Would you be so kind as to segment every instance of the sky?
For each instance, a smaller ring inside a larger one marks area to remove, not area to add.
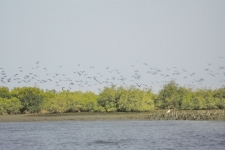
[[[38,1],[30,0],[1,0],[0,6],[0,86],[5,86],[9,88],[28,86],[44,89],[54,89],[58,91],[66,90],[75,91],[79,90],[86,91],[98,92],[106,86],[114,85],[128,87],[132,85],[138,88],[152,88],[153,92],[158,92],[164,85],[173,80],[180,86],[190,87],[194,89],[201,88],[219,88],[225,86],[225,0],[219,0],[215,1],[207,0],[133,0],[68,0],[64,1],[58,0],[42,0]]]

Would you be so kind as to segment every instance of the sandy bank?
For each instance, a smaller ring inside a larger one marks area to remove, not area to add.
[[[166,113],[166,110],[154,110],[156,111],[146,112],[124,112],[102,113],[85,113],[87,112],[79,113],[74,113],[52,114],[28,114],[6,115],[0,115],[0,122],[21,122],[42,121],[64,121],[68,120],[79,121],[85,121],[106,120],[221,120],[225,121],[225,117],[224,110],[188,110],[182,111],[178,110],[171,110],[170,113]]]

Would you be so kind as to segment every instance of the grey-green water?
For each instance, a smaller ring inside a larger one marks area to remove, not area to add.
[[[0,123],[0,149],[5,150],[21,149],[44,150],[64,150],[68,149],[87,150],[104,150],[125,149],[129,150],[146,149],[178,149],[182,150],[187,149],[194,150],[192,149],[205,150],[207,149],[212,150],[218,149],[225,150],[225,122],[211,121],[83,121],[79,122],[67,121],[61,121],[59,122],[28,122]]]

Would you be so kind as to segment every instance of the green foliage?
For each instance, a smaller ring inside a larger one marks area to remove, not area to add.
[[[164,86],[162,90],[159,92],[158,99],[159,99],[158,102],[160,104],[156,105],[160,108],[164,109],[166,108],[179,109],[181,105],[179,90],[179,88],[175,82],[176,81],[171,81],[171,82]]]
[[[0,87],[0,114],[23,113],[29,113],[48,112],[53,113],[76,112],[108,112],[119,111],[123,112],[138,111],[149,111],[155,109],[169,109],[167,108],[176,109],[190,110],[211,109],[225,109],[225,88],[220,88],[215,90],[209,89],[200,89],[193,91],[192,89],[184,87],[179,87],[174,80],[163,86],[158,95],[152,93],[151,89],[139,89],[133,86],[127,88],[121,87],[117,87],[113,85],[109,87],[105,87],[98,95],[92,92],[83,92],[79,91],[73,92],[67,91],[57,92],[54,90],[48,90],[44,91],[38,88],[33,87],[29,87],[15,88],[10,91],[7,87]]]
[[[122,91],[121,94],[120,98],[118,102],[118,111],[146,111],[153,110],[154,108],[154,101],[152,100],[153,96],[153,95],[150,91],[146,91],[138,89],[134,87],[130,87],[130,88],[126,90],[121,87],[120,89],[119,87],[119,91]]]
[[[4,113],[8,113],[7,112],[5,104],[6,105],[5,99],[0,97],[0,114]]]
[[[99,106],[98,105],[97,101],[98,97],[99,96],[92,92],[87,92],[82,95],[82,99],[81,99],[83,103],[83,106],[82,111],[90,112],[99,111],[103,111],[101,107]]]
[[[89,112],[98,111],[99,109],[99,107],[97,105],[97,95],[91,92],[87,92],[85,93],[78,91],[80,92],[76,92],[62,91],[64,92],[57,93],[53,96],[51,98],[45,99],[45,109],[50,112],[62,113],[65,112],[78,112],[85,111]]]
[[[50,99],[54,97],[57,93],[55,90],[46,90],[45,94],[44,92],[44,97],[43,101],[42,110],[47,111],[49,111],[49,109],[51,105],[50,101],[51,103]]]
[[[155,104],[157,108],[165,109],[169,108],[176,109],[188,109],[190,110],[195,109],[199,110],[200,109],[224,109],[225,107],[225,97],[225,89],[223,88],[218,89],[213,91],[214,90],[208,89],[199,89],[195,91],[193,91],[190,89],[183,87],[178,87],[176,83],[172,80],[171,82],[164,86],[162,90],[159,93],[158,97],[155,101]]]
[[[115,86],[112,85],[111,87],[106,87],[100,94],[98,100],[98,104],[102,106],[107,112],[114,111],[148,111],[154,109],[154,106],[153,95],[150,91],[146,91],[138,89],[134,87],[130,87],[129,89],[126,89],[122,87],[120,87],[116,89]]]
[[[118,96],[116,92],[115,86],[113,85],[110,87],[105,87],[103,91],[100,94],[97,100],[98,104],[104,108],[106,112],[107,110],[107,112],[116,111],[117,109],[116,105],[117,107]]]
[[[214,91],[213,96],[214,98],[215,96],[215,100],[217,108],[221,109],[225,109],[225,87],[223,88],[221,88]]]
[[[44,96],[43,91],[38,88],[34,87],[24,87],[20,88],[15,88],[11,91],[11,95],[19,99],[23,107],[21,109],[22,114],[23,112],[36,113],[40,111],[41,110],[44,98]]]
[[[55,94],[55,96],[49,99],[48,102],[49,104],[47,108],[48,111],[53,112],[62,113],[68,111],[68,97],[67,99],[66,94],[65,92],[63,93],[59,93]]]
[[[11,96],[9,89],[10,88],[4,87],[0,87],[0,98],[10,98]]]
[[[6,99],[8,98],[0,98],[0,114],[5,113],[11,114],[12,113],[20,113],[20,109],[22,108],[21,102],[18,100],[20,99],[18,99],[14,97],[15,98]]]
[[[180,100],[181,104],[180,109],[185,109],[183,110],[188,109],[194,109],[194,106],[192,97],[192,93],[191,89],[187,89],[184,87],[180,87],[179,90]]]

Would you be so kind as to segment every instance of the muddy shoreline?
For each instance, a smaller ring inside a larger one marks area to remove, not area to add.
[[[22,114],[4,115],[0,115],[0,122],[23,122],[44,121],[87,121],[108,120],[200,120],[210,120],[221,121],[225,121],[225,114],[224,110],[171,110],[170,113],[165,113],[168,111],[166,110],[153,110],[155,111],[147,112],[123,112],[101,113],[95,112],[91,113],[87,112],[75,113],[64,113],[60,114],[56,113],[52,114]]]

